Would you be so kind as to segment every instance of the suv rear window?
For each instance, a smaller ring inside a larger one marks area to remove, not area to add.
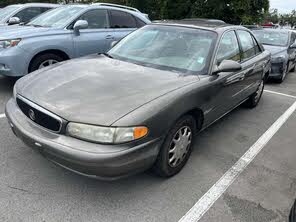
[[[137,28],[137,24],[135,18],[131,15],[125,12],[114,10],[110,10],[110,24],[111,28]]]

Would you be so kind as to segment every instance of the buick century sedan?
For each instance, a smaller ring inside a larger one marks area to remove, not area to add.
[[[265,76],[269,70],[270,53],[265,51],[248,29],[224,24],[200,24],[193,20],[184,20],[150,24],[132,33],[115,45],[108,53],[90,56],[61,63],[39,70],[20,79],[14,87],[14,97],[6,104],[6,115],[13,132],[29,146],[36,150],[49,160],[69,170],[86,176],[104,179],[117,179],[152,168],[159,176],[170,177],[178,173],[184,167],[190,156],[194,145],[195,135],[241,104],[251,108],[256,107],[263,93]]]

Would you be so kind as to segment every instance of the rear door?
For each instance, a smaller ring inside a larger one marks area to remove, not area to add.
[[[93,9],[86,12],[73,22],[73,26],[77,20],[86,20],[88,23],[88,29],[81,29],[79,35],[73,34],[73,39],[76,57],[80,57],[85,55],[97,53],[103,53],[107,51],[109,47],[107,39],[110,34],[108,14],[107,10],[101,9]]]
[[[244,79],[241,83],[242,87],[242,91],[241,91],[239,96],[242,98],[246,98],[256,91],[257,88],[264,75],[264,66],[266,61],[261,49],[258,44],[257,40],[254,37],[249,31],[243,30],[236,30],[239,41],[241,49],[241,57],[242,59],[241,64],[243,68],[244,72]]]
[[[139,23],[133,15],[123,11],[117,10],[109,10],[110,25],[112,32],[108,38],[108,39],[110,46],[112,41],[119,41],[127,35],[135,30],[139,27],[143,26],[143,23],[139,24]]]

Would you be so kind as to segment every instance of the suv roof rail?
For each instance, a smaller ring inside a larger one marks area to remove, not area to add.
[[[122,5],[115,4],[109,3],[93,3],[93,5],[95,5],[108,6],[115,7],[125,9],[137,12],[141,12],[139,10],[135,8]]]

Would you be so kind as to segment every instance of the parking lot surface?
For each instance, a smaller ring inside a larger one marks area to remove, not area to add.
[[[64,170],[47,161],[16,138],[11,131],[5,118],[0,118],[0,221],[98,221],[102,222],[133,221],[153,221],[170,222],[179,221],[210,189],[295,102],[296,97],[296,73],[291,73],[283,84],[269,83],[258,107],[252,110],[239,107],[209,128],[198,135],[194,151],[188,163],[182,172],[173,178],[167,179],[158,178],[149,172],[118,181],[106,182],[85,178]],[[286,221],[289,211],[296,196],[296,154],[295,143],[296,113],[293,113],[280,129],[262,149],[254,159],[230,185],[202,216],[195,215],[191,218],[203,221],[261,221]],[[12,94],[14,80],[0,77],[0,114],[4,112],[5,103]]]

